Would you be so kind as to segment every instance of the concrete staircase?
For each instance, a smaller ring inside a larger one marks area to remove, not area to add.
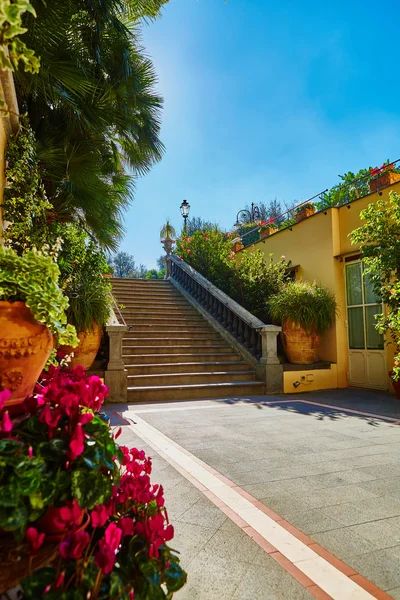
[[[264,384],[256,379],[255,371],[209,324],[195,308],[167,281],[112,278],[111,282],[114,296],[119,304],[124,306],[121,310],[123,318],[130,329],[123,341],[123,357],[128,373],[128,402],[143,402],[184,399],[252,396],[264,393]]]

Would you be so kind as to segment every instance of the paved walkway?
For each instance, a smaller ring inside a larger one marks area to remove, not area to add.
[[[400,433],[398,404],[389,397],[351,390],[278,397],[258,397],[246,400],[233,399],[109,407],[115,425],[121,425],[120,415],[132,422],[123,426],[123,443],[143,448],[154,459],[153,481],[163,483],[169,513],[176,530],[173,546],[181,552],[182,563],[188,574],[188,584],[176,596],[178,600],[209,600],[242,599],[279,600],[311,598],[349,600],[400,598]],[[382,417],[373,416],[375,395]]]

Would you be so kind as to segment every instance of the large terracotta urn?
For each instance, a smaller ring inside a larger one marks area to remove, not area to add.
[[[312,364],[319,361],[319,355],[318,353],[320,341],[320,336],[315,332],[308,333],[299,325],[289,320],[285,320],[282,326],[282,331],[281,335],[282,343],[286,356],[290,363],[295,364]]]
[[[62,346],[59,348],[68,354],[74,353],[70,365],[72,367],[80,365],[87,369],[91,367],[95,359],[100,346],[102,335],[102,328],[96,323],[93,324],[93,329],[78,333],[79,345],[75,348],[68,346]]]
[[[23,403],[26,397],[32,394],[35,384],[53,349],[53,338],[47,327],[41,323],[35,320],[29,308],[22,302],[14,302],[0,301],[0,389],[7,389],[11,391],[11,396],[7,402],[7,406],[11,408]]]

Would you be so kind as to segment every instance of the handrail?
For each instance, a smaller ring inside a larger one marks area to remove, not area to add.
[[[201,284],[204,288],[219,300],[249,326],[255,329],[267,326],[267,325],[248,311],[209,281],[186,262],[178,258],[174,255],[170,255],[168,258]]]
[[[174,255],[167,255],[167,261],[169,277],[181,287],[185,292],[191,296],[247,351],[262,365],[279,365],[279,360],[277,354],[277,344],[276,339],[281,328],[275,325],[268,325],[264,323],[232,299],[199,273],[192,267]]]

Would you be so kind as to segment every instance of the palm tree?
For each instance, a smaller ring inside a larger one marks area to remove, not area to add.
[[[55,220],[75,220],[92,233],[104,248],[115,249],[123,230],[121,218],[133,195],[135,178],[146,173],[162,156],[163,146],[159,138],[162,99],[155,91],[156,78],[151,61],[146,57],[140,44],[140,19],[157,17],[167,0],[66,0],[60,2],[46,2],[42,0],[31,0],[38,17],[27,14],[25,21],[28,30],[23,39],[42,61],[38,75],[26,73],[20,67],[15,74],[17,93],[22,112],[27,112],[37,140],[38,154],[42,176],[48,198],[54,208],[51,218]]]

